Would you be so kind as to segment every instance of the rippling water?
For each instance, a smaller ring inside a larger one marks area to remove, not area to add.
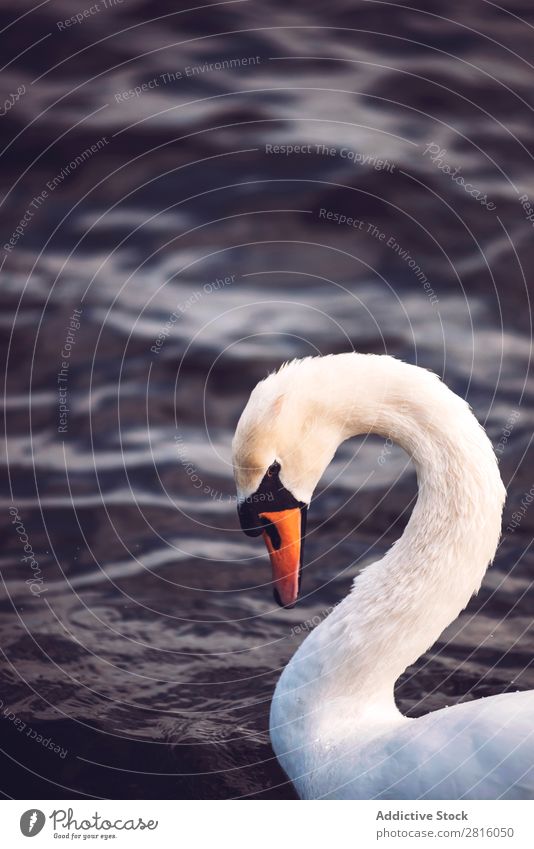
[[[386,352],[433,369],[470,402],[495,443],[509,494],[503,541],[478,598],[397,686],[399,704],[413,715],[462,700],[534,686],[531,579],[534,514],[525,498],[533,483],[530,279],[534,249],[528,202],[534,203],[533,20],[531,3],[435,2],[406,7],[374,2],[229,2],[190,12],[162,2],[133,2],[83,16],[84,2],[20,3],[18,15],[2,0],[3,100],[19,91],[2,114],[2,325],[7,362],[4,533],[0,562],[0,722],[3,794],[20,798],[75,796],[162,798],[293,797],[268,743],[268,709],[277,676],[307,632],[347,592],[356,571],[381,555],[402,530],[416,494],[415,476],[405,455],[377,439],[355,440],[341,447],[310,510],[303,600],[292,612],[274,607],[264,549],[237,528],[230,457],[232,431],[255,381],[289,357],[350,350]]]

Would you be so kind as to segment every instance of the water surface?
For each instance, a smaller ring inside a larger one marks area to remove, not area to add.
[[[2,244],[7,243],[29,208],[34,214],[11,250],[2,249],[1,318],[7,363],[4,516],[0,600],[2,793],[18,798],[102,797],[109,798],[293,798],[293,792],[273,757],[268,740],[268,708],[277,677],[310,628],[346,593],[356,572],[380,556],[402,531],[417,491],[408,457],[378,439],[352,440],[340,449],[310,509],[303,599],[292,612],[274,607],[263,546],[241,534],[237,525],[230,457],[232,430],[254,384],[288,357],[352,350],[389,353],[436,371],[471,404],[497,447],[508,494],[503,541],[479,596],[396,688],[399,705],[411,715],[495,693],[534,687],[531,578],[534,513],[520,504],[533,485],[531,437],[534,419],[529,293],[534,241],[524,197],[533,199],[533,22],[530,4],[435,2],[408,9],[375,2],[233,2],[186,13],[165,2],[127,2],[63,29],[57,24],[86,6],[51,0],[14,21],[12,5],[1,1],[6,97],[22,85],[26,91],[2,117]],[[39,571],[24,560],[20,533],[26,533]],[[304,145],[300,153],[274,152],[268,145]],[[363,222],[361,227],[338,222],[341,215]],[[453,177],[464,174],[470,192]]]

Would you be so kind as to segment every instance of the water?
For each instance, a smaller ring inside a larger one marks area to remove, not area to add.
[[[398,702],[411,715],[493,693],[534,687],[531,578],[534,511],[520,505],[533,484],[531,436],[534,417],[529,290],[534,247],[526,203],[534,198],[531,4],[423,3],[420,11],[377,2],[291,3],[225,3],[200,12],[178,12],[174,4],[129,2],[59,27],[86,4],[57,2],[43,4],[15,23],[11,4],[0,2],[4,44],[3,99],[23,85],[24,91],[2,117],[2,245],[14,238],[12,250],[2,249],[2,321],[6,358],[7,443],[0,601],[2,793],[15,797],[290,798],[294,796],[268,745],[268,711],[275,680],[307,632],[347,592],[356,571],[381,555],[403,529],[417,490],[406,455],[376,439],[349,442],[339,451],[310,510],[303,599],[292,612],[273,606],[264,548],[238,530],[230,461],[232,430],[255,382],[288,357],[351,350],[386,352],[433,369],[470,402],[497,447],[509,494],[502,545],[478,597],[398,685]],[[299,154],[277,153],[265,145],[305,145]],[[363,223],[338,223],[343,215]]]

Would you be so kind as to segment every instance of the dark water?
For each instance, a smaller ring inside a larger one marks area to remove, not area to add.
[[[534,201],[534,19],[531,3],[427,2],[404,7],[384,2],[227,2],[189,13],[171,3],[125,1],[66,26],[65,19],[91,6],[82,2],[19,3],[16,21],[12,4],[1,0],[2,100],[25,88],[1,117],[2,321],[6,357],[6,444],[0,611],[1,791],[16,798],[105,797],[174,798],[293,797],[268,745],[268,708],[275,681],[309,627],[346,593],[357,570],[382,554],[403,529],[417,488],[406,456],[376,440],[349,443],[340,450],[310,511],[303,601],[291,612],[273,607],[265,552],[237,529],[230,459],[232,429],[254,383],[288,357],[351,350],[384,352],[433,369],[470,402],[496,445],[509,495],[503,541],[479,597],[398,686],[399,704],[414,715],[461,700],[534,686],[531,576],[534,512],[525,496],[534,484],[531,443],[534,418],[529,290],[534,258],[534,232],[522,202]],[[285,155],[265,145],[306,145],[304,152]],[[358,219],[363,225],[339,224],[326,211]]]

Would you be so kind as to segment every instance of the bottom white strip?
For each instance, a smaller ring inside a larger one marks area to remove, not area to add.
[[[397,849],[446,849],[450,847],[505,847],[509,849],[531,849],[534,845],[534,802],[499,801],[454,802],[386,802],[364,801],[345,802],[249,801],[159,801],[155,800],[79,801],[6,801],[0,803],[2,845],[8,847],[28,846],[45,847],[69,844],[108,846],[206,847],[231,845],[232,849],[270,849],[294,845],[311,849],[335,849],[339,846],[360,849],[371,847]],[[36,844],[27,844],[34,837]]]

